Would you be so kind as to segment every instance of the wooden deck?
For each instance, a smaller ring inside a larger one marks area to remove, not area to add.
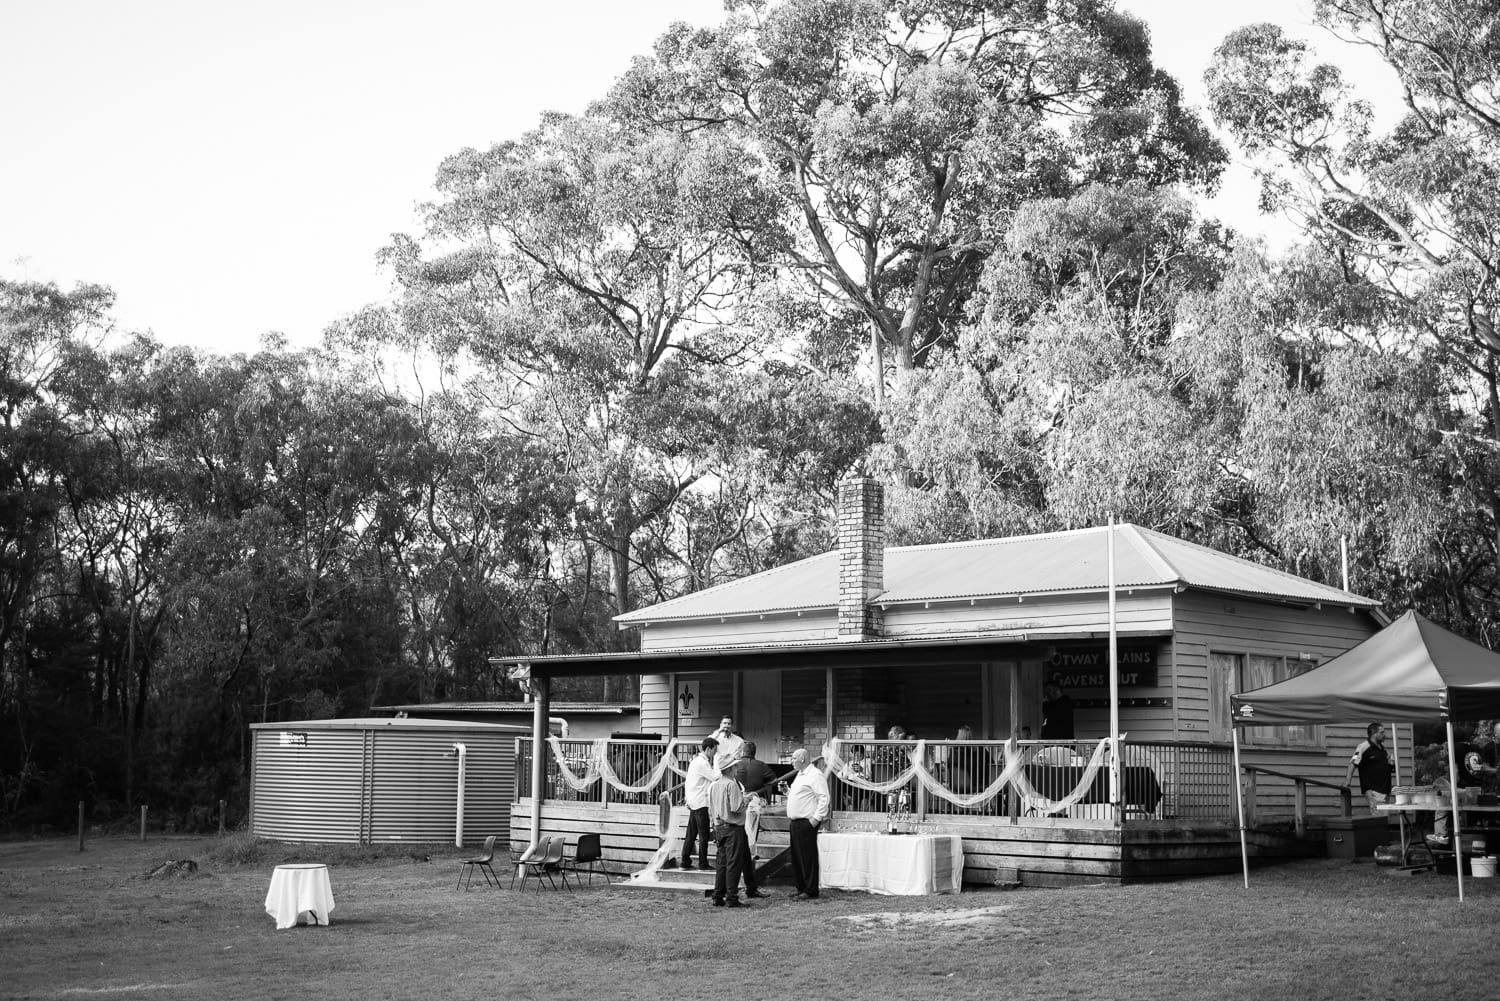
[[[1199,821],[1131,821],[1120,827],[1108,821],[1061,818],[1027,818],[943,816],[915,825],[919,831],[961,834],[965,847],[965,884],[1052,887],[1091,884],[1122,885],[1237,872],[1241,865],[1238,831],[1234,824]],[[644,867],[660,844],[656,834],[657,808],[649,806],[548,800],[543,805],[542,832],[566,835],[571,845],[581,833],[600,832],[606,869],[621,876]],[[1249,847],[1252,864],[1322,854],[1322,839],[1299,838],[1282,824],[1251,832]],[[524,797],[511,807],[512,850],[521,851],[529,839],[532,800]],[[884,814],[834,812],[832,828],[878,829],[885,819]],[[762,823],[761,846],[781,847],[785,842],[785,817],[772,813]]]

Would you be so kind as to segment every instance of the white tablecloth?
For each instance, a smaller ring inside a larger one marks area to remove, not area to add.
[[[275,919],[278,930],[296,926],[300,914],[307,912],[312,919],[309,923],[326,925],[330,923],[330,912],[335,907],[327,865],[304,863],[276,866],[265,902],[266,912]]]
[[[917,895],[960,891],[963,871],[963,850],[961,836],[920,834],[898,835],[857,832],[831,832],[818,835],[820,882],[822,886],[897,895]]]

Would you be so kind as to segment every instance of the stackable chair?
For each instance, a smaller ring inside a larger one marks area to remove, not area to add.
[[[592,883],[592,878],[596,870],[607,878],[608,874],[600,865],[602,858],[601,839],[598,833],[581,834],[577,840],[573,856],[568,862],[566,867],[575,873],[588,871],[590,886]]]
[[[487,886],[499,887],[498,876],[492,868],[496,840],[496,836],[490,836],[485,839],[483,854],[462,860],[458,888],[468,889],[474,870],[478,869],[483,877]]]
[[[521,875],[521,889],[524,889],[527,879],[534,874],[541,878],[541,865],[550,843],[551,837],[543,834],[535,844],[528,846],[519,857],[514,859],[510,886],[514,889],[516,873]]]
[[[544,881],[554,889],[558,887],[556,875],[561,874],[565,888],[566,884],[566,872],[563,868],[564,853],[566,849],[566,840],[564,836],[544,836],[539,839],[536,846],[519,860],[518,865],[522,875],[521,889],[524,890],[527,880],[532,877],[536,877],[538,893]]]
[[[557,888],[557,879],[561,879],[562,887],[569,890],[565,855],[566,851],[566,837],[559,835],[552,838],[541,860],[540,874],[546,876],[553,889]],[[541,890],[538,883],[538,892]]]

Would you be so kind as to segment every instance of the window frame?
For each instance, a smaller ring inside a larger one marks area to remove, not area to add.
[[[1209,651],[1210,665],[1215,657],[1233,658],[1235,663],[1230,684],[1234,695],[1253,690],[1298,676],[1318,666],[1318,660],[1304,660],[1301,656],[1282,653],[1224,649],[1211,647]],[[1245,726],[1241,728],[1241,743],[1249,747],[1289,750],[1323,751],[1327,748],[1324,724],[1297,724],[1269,726]],[[1254,660],[1262,661],[1261,667],[1274,662],[1270,673],[1275,676],[1269,681],[1256,680],[1253,688],[1248,687],[1250,671]],[[1230,717],[1230,708],[1227,703],[1219,708],[1226,720]]]

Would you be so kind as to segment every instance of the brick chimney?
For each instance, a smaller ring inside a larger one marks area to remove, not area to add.
[[[883,632],[883,611],[869,603],[884,590],[883,577],[885,536],[884,490],[881,484],[872,478],[856,474],[839,483],[837,510],[840,564],[838,607],[838,637],[840,641],[856,642],[880,637]]]

